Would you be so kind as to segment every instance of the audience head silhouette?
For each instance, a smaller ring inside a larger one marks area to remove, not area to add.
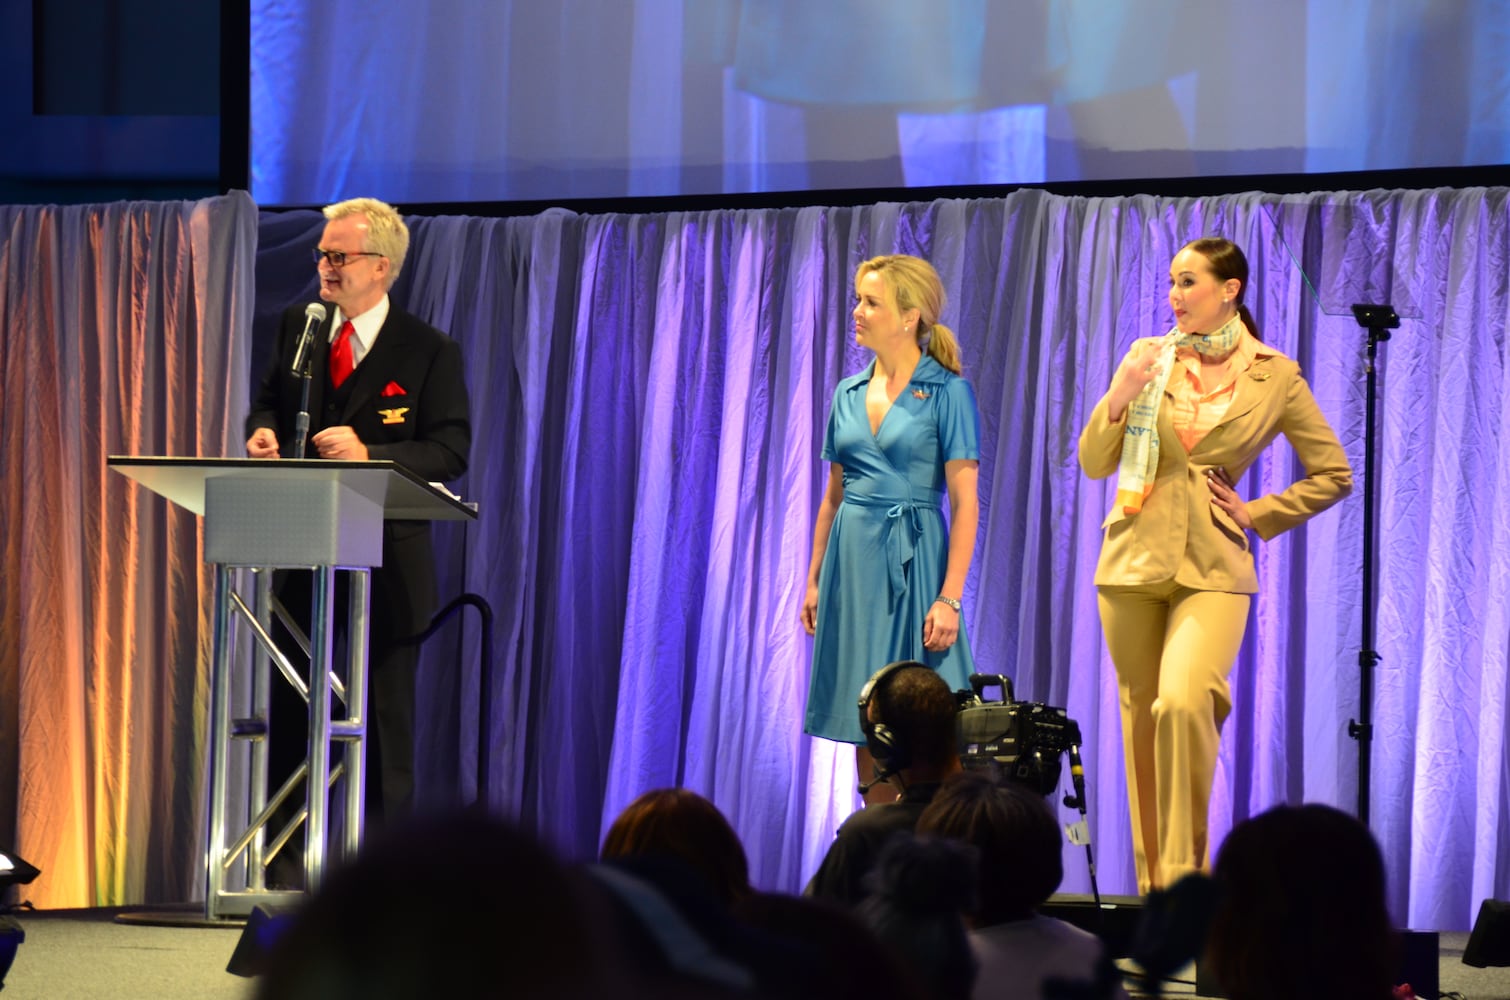
[[[1386,905],[1384,868],[1379,847],[1366,827],[1350,815],[1323,804],[1279,806],[1235,826],[1223,844],[1213,871],[1217,900],[1205,951],[1216,981],[1233,1000],[1285,997],[1295,1000],[1387,1000],[1398,964],[1397,943]]]
[[[932,996],[894,953],[850,910],[823,900],[756,891],[736,905],[733,912],[747,926],[781,942],[786,948],[779,955],[770,949],[771,963],[780,967],[784,979],[770,991],[773,995],[796,1000],[923,1000]]]
[[[946,781],[918,821],[918,832],[957,840],[974,846],[979,853],[979,905],[973,916],[977,927],[1027,918],[1057,889],[1063,877],[1063,838],[1057,821],[1040,795],[1020,783],[996,780],[986,771],[966,771]]]
[[[600,854],[602,861],[630,858],[668,858],[692,870],[705,881],[707,888],[727,906],[749,894],[750,888],[747,858],[739,838],[721,811],[709,799],[687,789],[658,789],[641,794],[615,819],[604,839]]]
[[[1029,786],[985,770],[969,770],[946,780],[918,821],[918,835],[946,838],[969,845],[978,852],[978,905],[970,912],[972,945],[979,967],[975,998],[1099,998],[1126,1000],[1120,976],[1099,939],[1085,930],[1036,912],[1061,883],[1063,839],[1056,819],[1041,795]]]
[[[899,768],[905,780],[913,782],[939,780],[959,767],[956,727],[957,702],[946,681],[934,670],[922,664],[908,664],[885,668],[873,678],[874,685],[865,712],[870,727],[885,734],[891,746],[880,746],[872,735],[869,742],[878,762],[886,761]]]
[[[868,878],[872,892],[855,910],[858,916],[916,977],[930,996],[938,998],[970,998],[976,967],[963,916],[975,908],[976,851],[970,846],[947,840],[900,834],[888,841]]]
[[[515,828],[477,812],[416,819],[370,840],[352,863],[337,868],[296,914],[271,951],[256,996],[270,1000],[403,1000],[433,997],[529,997],[602,995],[620,979],[610,935],[600,933],[583,887],[549,852]]]

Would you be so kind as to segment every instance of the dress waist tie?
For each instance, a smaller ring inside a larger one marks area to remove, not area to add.
[[[940,510],[938,497],[908,498],[899,500],[895,497],[881,497],[845,492],[844,502],[871,508],[885,508],[887,520],[885,543],[886,559],[890,584],[890,597],[893,607],[906,590],[906,572],[923,529],[920,510]]]

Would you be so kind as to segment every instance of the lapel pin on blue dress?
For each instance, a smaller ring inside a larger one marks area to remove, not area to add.
[[[913,389],[912,394],[917,400],[926,400],[930,394],[921,389]]]

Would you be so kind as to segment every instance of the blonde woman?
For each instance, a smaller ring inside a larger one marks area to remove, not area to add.
[[[840,382],[834,393],[821,456],[830,464],[828,484],[817,518],[801,624],[815,639],[805,729],[811,735],[857,745],[860,778],[866,782],[874,772],[856,709],[860,689],[877,669],[894,661],[915,660],[937,669],[954,690],[965,687],[975,668],[962,622],[962,596],[975,543],[978,519],[979,420],[973,389],[960,373],[959,347],[952,332],[938,321],[945,297],[939,275],[927,261],[903,254],[865,260],[856,271],[853,318],[856,341],[875,355],[867,369]],[[947,531],[941,506],[946,494],[950,508]]]

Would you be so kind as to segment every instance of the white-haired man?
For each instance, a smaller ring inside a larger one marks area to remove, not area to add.
[[[322,299],[333,306],[315,337],[306,456],[338,460],[394,460],[428,481],[453,481],[467,469],[471,434],[461,352],[452,338],[389,302],[388,292],[402,267],[409,243],[409,231],[395,208],[375,199],[357,198],[325,207],[327,222],[315,254]],[[417,647],[406,641],[427,627],[438,600],[429,523],[387,521],[383,533],[383,564],[371,574],[369,685],[376,765],[368,770],[381,784],[368,783],[369,799],[377,798],[384,816],[408,812],[413,794],[414,714]],[[305,323],[305,306],[291,306],[282,316],[273,362],[261,381],[245,425],[247,454],[259,458],[291,457],[302,383],[291,367]],[[278,593],[293,613],[308,614],[309,574],[282,573]],[[297,741],[275,735],[271,745],[273,788],[303,757]],[[275,700],[274,717],[296,715],[297,701],[281,713]]]

